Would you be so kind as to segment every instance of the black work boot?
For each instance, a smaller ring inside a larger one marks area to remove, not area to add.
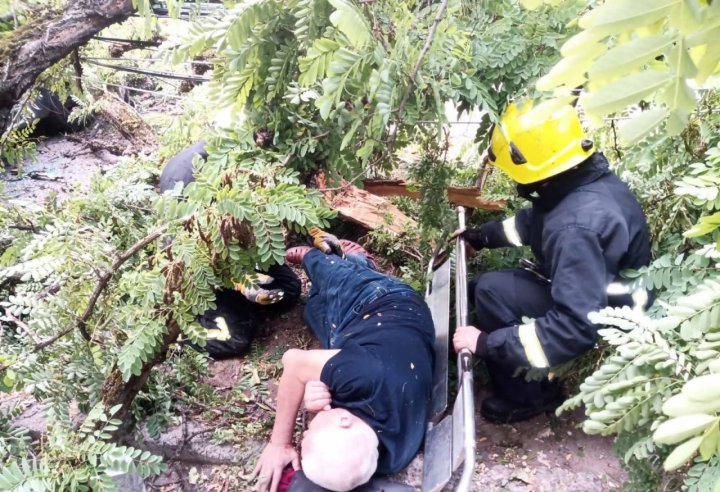
[[[564,398],[559,394],[547,399],[524,404],[507,401],[495,396],[489,397],[483,400],[481,407],[481,414],[484,419],[490,422],[500,424],[508,424],[529,419],[540,414],[553,411],[564,402]]]

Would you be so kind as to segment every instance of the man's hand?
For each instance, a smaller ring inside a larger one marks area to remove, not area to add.
[[[453,336],[453,343],[455,351],[459,352],[463,349],[468,349],[474,354],[477,346],[478,339],[481,333],[481,331],[473,326],[462,326],[457,328]]]
[[[328,386],[324,383],[320,381],[312,380],[305,384],[304,401],[306,409],[310,412],[316,413],[325,410],[330,410],[331,396]]]
[[[471,256],[475,254],[476,250],[471,245],[467,237],[463,236],[467,231],[464,227],[456,230],[448,236],[447,243],[444,249],[438,251],[433,264],[433,271],[437,269],[450,259],[452,249],[454,246],[454,242],[458,236],[465,238],[465,244],[466,256]]]
[[[291,464],[296,471],[300,468],[300,459],[298,454],[291,444],[275,444],[271,442],[264,449],[250,479],[257,479],[256,488],[257,492],[266,492],[264,491],[276,492],[284,469],[286,465]]]

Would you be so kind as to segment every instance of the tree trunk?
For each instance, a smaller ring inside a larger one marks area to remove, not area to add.
[[[143,366],[139,376],[132,375],[127,382],[123,382],[121,371],[116,366],[111,372],[109,376],[105,379],[102,390],[102,400],[106,409],[111,408],[116,405],[122,405],[114,417],[124,421],[127,425],[132,402],[139,392],[144,386],[148,378],[153,367],[165,360],[169,348],[177,339],[180,333],[180,329],[178,325],[174,320],[170,319],[167,323],[167,332],[163,338],[159,349],[153,358],[147,361]]]
[[[37,18],[22,26],[0,41],[0,115],[8,111],[32,85],[40,73],[71,53],[74,49],[86,43],[89,39],[107,26],[126,20],[133,13],[132,0],[70,0],[62,11],[48,9]],[[2,117],[0,116],[0,128],[4,127]]]

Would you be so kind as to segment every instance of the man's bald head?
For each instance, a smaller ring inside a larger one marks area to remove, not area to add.
[[[309,425],[302,442],[302,468],[307,478],[318,485],[337,492],[348,491],[369,481],[377,468],[378,454],[378,439],[372,428],[362,420],[343,409],[337,408],[319,413]]]

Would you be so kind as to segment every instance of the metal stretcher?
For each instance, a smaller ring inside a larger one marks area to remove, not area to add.
[[[434,271],[435,256],[431,260],[428,270],[431,277],[426,290],[426,301],[431,311],[436,332],[433,388],[430,417],[425,437],[422,492],[435,492],[444,488],[458,468],[463,465],[462,473],[455,491],[470,491],[475,460],[475,434],[472,353],[466,348],[457,355],[458,392],[451,414],[443,416],[448,405],[448,371],[450,286],[451,274],[451,261],[447,261]],[[456,327],[467,325],[467,295],[466,246],[464,240],[458,236],[455,247],[455,257]],[[465,209],[458,206],[458,221],[460,229],[465,227]]]

